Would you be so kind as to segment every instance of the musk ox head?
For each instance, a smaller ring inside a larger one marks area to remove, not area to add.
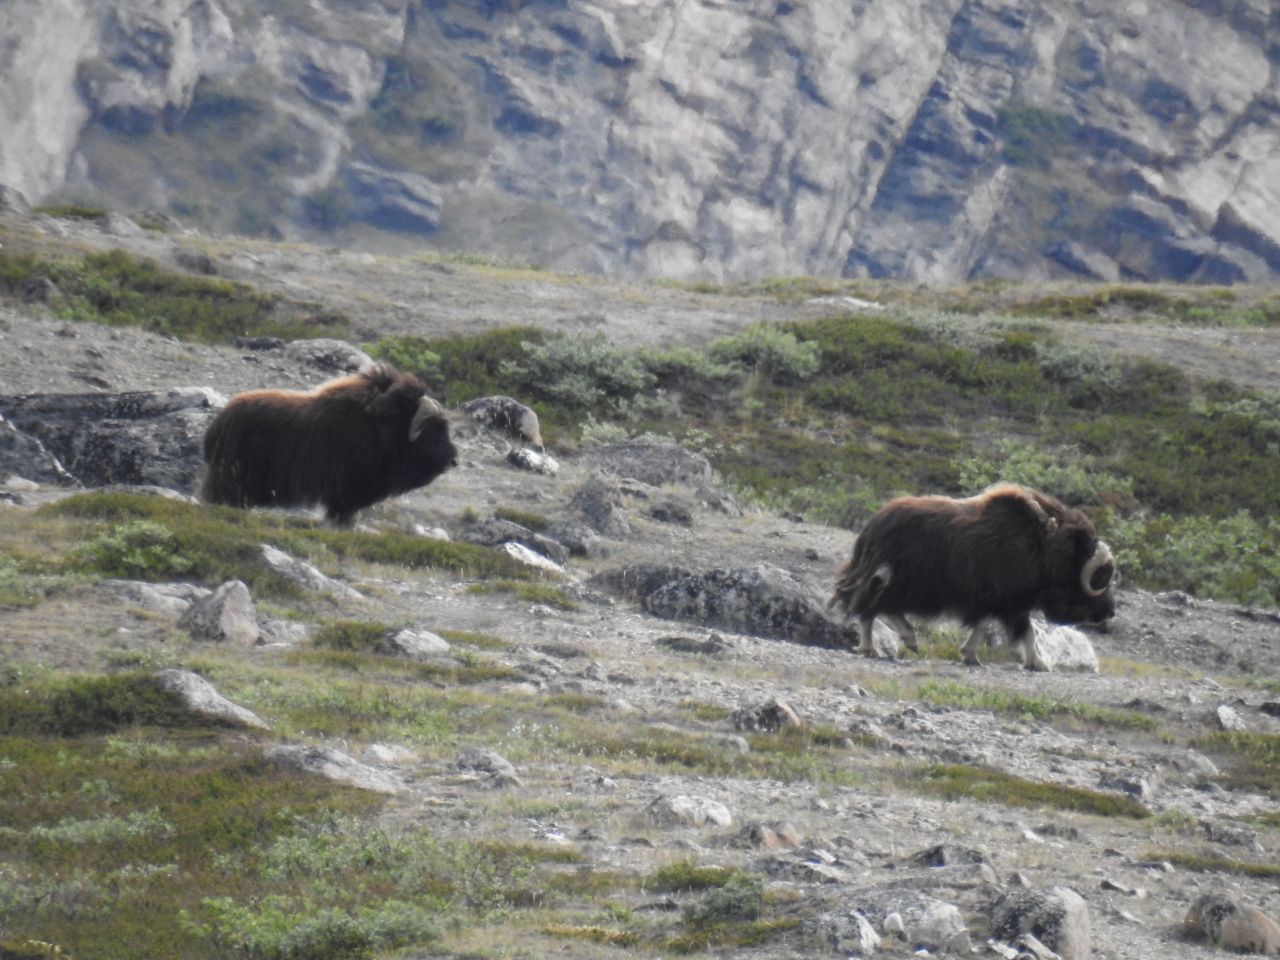
[[[1085,519],[1083,525],[1066,531],[1052,548],[1061,551],[1062,562],[1055,564],[1056,576],[1041,598],[1040,606],[1046,618],[1054,623],[1071,624],[1105,621],[1115,616],[1114,586],[1116,571],[1114,559],[1108,545],[1096,537],[1091,524]]]

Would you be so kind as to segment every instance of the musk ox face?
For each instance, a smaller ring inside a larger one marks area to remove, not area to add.
[[[1115,616],[1115,606],[1113,590],[1116,570],[1113,557],[1107,544],[1090,536],[1079,537],[1083,548],[1074,553],[1075,562],[1068,569],[1068,579],[1047,589],[1041,598],[1040,607],[1049,621],[1062,624],[1101,623]],[[1076,572],[1073,577],[1070,572],[1072,566]]]

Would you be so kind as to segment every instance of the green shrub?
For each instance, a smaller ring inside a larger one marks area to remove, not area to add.
[[[373,358],[387,362],[400,370],[417,375],[427,383],[439,382],[441,357],[428,346],[428,341],[421,337],[405,336],[385,338],[367,347],[367,351]]]
[[[126,673],[109,676],[73,676],[19,689],[11,687],[0,688],[0,736],[29,735],[72,737],[94,733],[106,733],[137,726],[183,727],[201,724],[185,707],[176,695],[161,688],[155,676],[145,673]]]
[[[764,904],[764,886],[762,877],[734,869],[719,883],[715,885],[701,898],[684,909],[683,913],[686,923],[701,926],[740,921],[751,921],[760,917]]]
[[[576,414],[625,409],[625,403],[654,385],[655,379],[646,368],[636,351],[617,346],[602,335],[556,337],[541,343],[526,342],[524,359],[504,362],[501,371],[512,383],[555,406]]]
[[[1096,461],[1075,448],[1068,448],[1054,454],[1009,438],[996,441],[994,450],[987,455],[970,457],[959,463],[957,478],[962,490],[976,493],[992,483],[1002,481],[1026,485],[1059,498],[1069,505],[1100,504],[1131,506],[1134,501],[1132,480],[1098,468]]]
[[[1203,516],[1176,517],[1142,513],[1101,523],[1101,531],[1113,548],[1121,576],[1149,590],[1180,590],[1197,596],[1214,597],[1267,607],[1280,606],[1280,519],[1257,520],[1249,511],[1241,511],[1222,519]]]
[[[1130,797],[1062,785],[1032,781],[984,767],[940,763],[930,765],[902,777],[903,784],[922,793],[949,799],[967,798],[1019,807],[1049,807],[1106,816],[1115,816],[1139,819],[1149,816],[1149,811],[1140,803]]]
[[[149,520],[136,520],[114,526],[109,530],[98,535],[76,552],[74,560],[84,568],[106,577],[132,579],[161,579],[179,576],[192,570],[197,562],[181,553],[174,535],[166,526]]]
[[[1070,148],[1075,131],[1075,121],[1068,115],[1054,112],[1026,104],[1010,103],[997,112],[996,131],[1002,142],[1002,151],[1005,161],[1014,166],[1048,167],[1053,159]]]
[[[139,326],[182,339],[210,343],[222,342],[240,335],[273,335],[287,338],[346,335],[347,320],[301,304],[290,304],[275,295],[261,293],[248,286],[216,278],[196,277],[165,269],[153,260],[134,256],[120,249],[84,254],[78,261],[65,258],[46,259],[38,254],[0,249],[0,293],[14,293],[21,282],[31,277],[46,277],[54,282],[63,296],[53,304],[54,311],[64,318],[120,326]]]
[[[168,532],[175,555],[191,562],[183,577],[214,587],[231,579],[242,579],[253,592],[286,597],[298,596],[300,588],[271,569],[263,559],[261,545],[268,542],[294,555],[308,556],[322,565],[325,558],[353,559],[416,568],[445,569],[459,575],[521,580],[536,579],[540,574],[501,551],[459,542],[437,540],[395,530],[372,533],[321,528],[308,519],[282,513],[207,506],[124,492],[97,492],[76,495],[38,509],[32,522],[37,525],[44,518],[75,518],[88,523],[89,558],[98,556],[96,524],[110,523],[117,528],[145,522]],[[140,578],[166,578],[173,575],[163,550],[152,550],[144,548],[140,560],[131,567]],[[118,556],[132,562],[127,538],[123,549],[115,547],[115,534],[106,532],[102,553],[109,566]],[[72,568],[89,569],[77,554]],[[123,575],[104,571],[100,565],[90,568],[107,576]]]
[[[757,324],[713,343],[707,352],[713,361],[756,373],[768,381],[783,383],[797,383],[812,377],[819,368],[819,347],[815,342],[798,340],[794,333],[769,324]]]
[[[536,327],[516,327],[500,328],[471,336],[432,340],[412,336],[384,338],[365,348],[371,355],[422,375],[433,395],[452,405],[481,396],[521,394],[524,382],[503,372],[509,367],[524,362],[530,345],[541,344],[548,336]]]
[[[375,621],[337,620],[323,623],[311,639],[315,647],[338,651],[373,652],[379,653],[388,652],[387,635],[391,628],[386,624]]]

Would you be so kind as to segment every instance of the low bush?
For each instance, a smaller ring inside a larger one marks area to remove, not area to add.
[[[204,723],[191,714],[176,695],[161,688],[154,675],[146,673],[124,673],[110,676],[66,676],[37,685],[0,688],[0,736],[44,736],[73,737],[85,734],[105,734],[136,726],[187,727]]]
[[[116,326],[140,326],[183,339],[210,343],[223,342],[240,335],[269,335],[287,338],[347,335],[346,318],[260,292],[249,286],[216,278],[194,277],[165,269],[156,262],[117,250],[85,253],[79,260],[0,248],[0,293],[14,293],[25,280],[42,277],[52,280],[62,295],[50,305],[55,313],[68,319],[96,322]]]

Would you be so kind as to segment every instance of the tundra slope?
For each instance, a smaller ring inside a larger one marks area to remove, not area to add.
[[[851,879],[846,885],[778,879],[796,888],[803,917],[841,909],[841,889],[854,884],[890,884],[905,875],[898,860],[939,842],[982,850],[1001,880],[1016,870],[1041,887],[1062,884],[1080,891],[1090,906],[1095,956],[1109,960],[1208,960],[1223,954],[1182,938],[1177,929],[1189,904],[1204,891],[1233,886],[1273,916],[1280,914],[1280,894],[1270,880],[1154,868],[1146,854],[1162,846],[1275,863],[1278,835],[1248,819],[1269,808],[1266,799],[1244,791],[1214,791],[1187,764],[1186,741],[1216,728],[1215,708],[1233,704],[1258,729],[1276,731],[1278,724],[1255,708],[1266,699],[1255,680],[1280,676],[1280,621],[1273,612],[1120,589],[1110,632],[1092,636],[1105,663],[1101,675],[1027,674],[1005,660],[976,671],[939,655],[927,641],[923,658],[873,662],[830,650],[722,633],[727,648],[714,657],[675,653],[658,642],[673,636],[707,640],[706,629],[654,619],[625,603],[583,602],[577,610],[558,611],[499,596],[477,596],[448,575],[350,565],[343,575],[372,600],[359,614],[390,623],[429,617],[432,625],[495,635],[511,645],[498,656],[530,680],[512,698],[556,694],[598,696],[608,717],[685,736],[720,736],[726,726],[693,720],[682,704],[705,703],[732,709],[782,697],[804,718],[882,743],[881,748],[849,751],[848,765],[889,772],[904,761],[985,764],[1032,780],[1097,788],[1103,781],[1150,789],[1151,808],[1190,828],[921,797],[888,779],[872,791],[813,783],[730,779],[658,766],[607,779],[578,755],[516,765],[523,786],[500,792],[478,790],[440,757],[420,758],[399,770],[412,789],[387,807],[387,820],[417,823],[428,817],[450,836],[573,843],[595,869],[651,869],[682,858],[758,869],[767,855],[724,842],[742,823],[789,820],[806,842],[797,852],[778,854],[790,871],[814,849],[834,854]],[[84,391],[86,384],[117,391],[204,383],[228,394],[259,387],[314,386],[328,375],[249,351],[179,344],[135,330],[111,330],[39,318],[26,308],[0,308],[0,384],[6,390]],[[751,303],[627,285],[564,286],[547,277],[500,279],[457,265],[430,287],[448,305],[437,333],[461,331],[465,315],[486,323],[529,319],[515,308],[522,303],[566,328],[587,299],[593,304],[588,325],[668,344],[709,317],[724,325],[752,320]],[[647,519],[637,498],[627,505],[633,534],[609,543],[610,556],[571,562],[575,577],[631,563],[662,562],[706,570],[758,557],[783,567],[824,594],[850,549],[849,532],[752,513],[738,519],[699,508],[692,529]],[[30,609],[0,611],[0,631],[17,657],[64,669],[101,670],[104,647],[139,655],[175,656],[170,624],[91,587]],[[384,506],[385,518],[447,526],[469,509],[484,515],[502,506],[549,514],[557,511],[589,474],[590,460],[565,457],[558,477],[529,475],[504,466],[501,445],[462,446],[461,465],[428,488]],[[301,284],[338,264],[360,328],[376,337],[382,309],[355,296],[359,288],[392,297],[424,268],[406,261],[360,259],[311,249],[251,247],[274,265],[259,272]],[[1055,718],[1037,720],[918,699],[912,689],[941,682],[1072,705],[1143,712],[1157,718],[1162,730],[1079,728]],[[632,815],[657,795],[697,794],[729,805],[736,822],[728,831],[641,827]],[[594,955],[554,940],[531,940],[520,947],[548,955]],[[791,947],[765,945],[749,954],[765,960],[796,955]],[[969,918],[976,916],[973,891],[953,893]],[[250,663],[270,662],[270,651],[247,653]],[[512,756],[528,733],[511,732]]]

